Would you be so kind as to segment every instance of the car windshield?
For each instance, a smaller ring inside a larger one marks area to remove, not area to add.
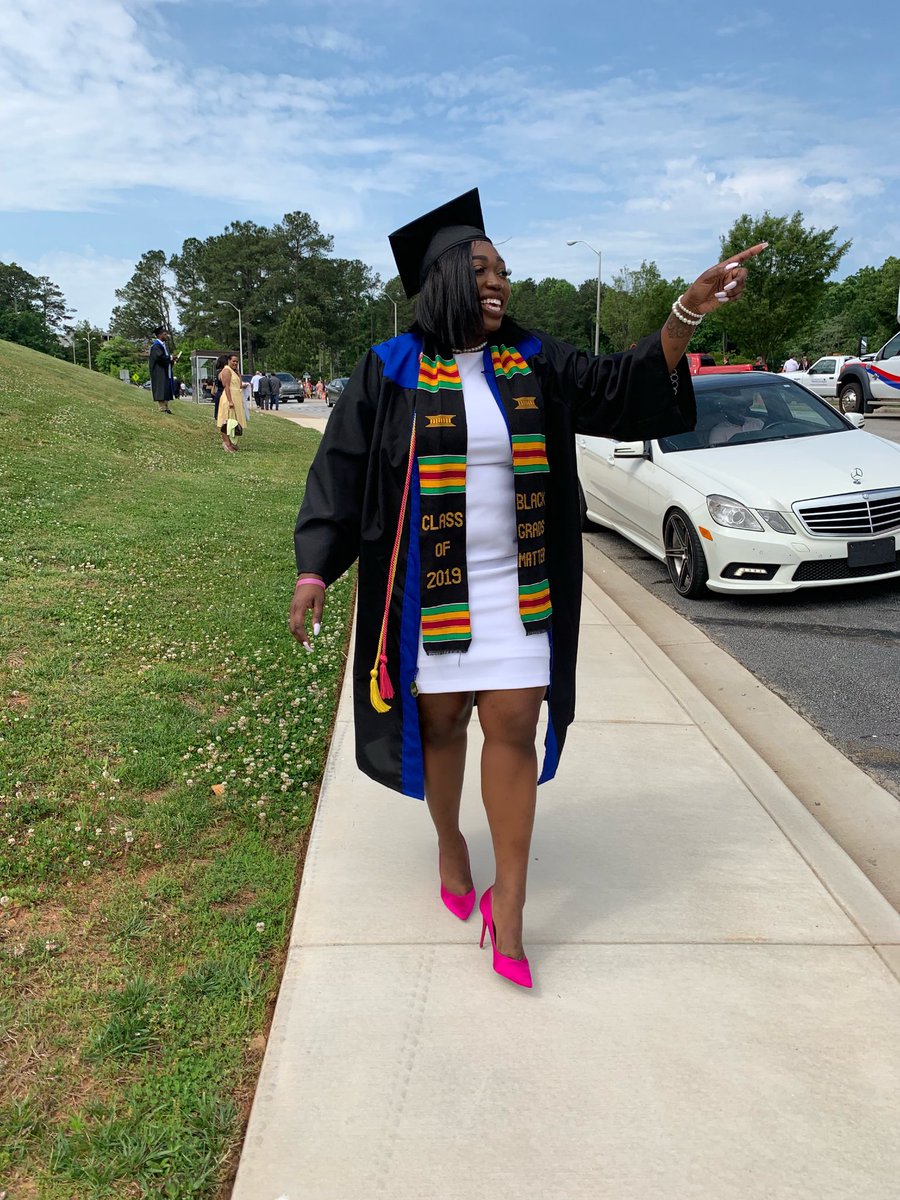
[[[295,377],[289,373],[285,372],[276,372],[276,377],[280,380],[284,382],[295,382]]]
[[[697,409],[697,421],[694,431],[660,439],[660,450],[667,452],[729,447],[752,442],[766,442],[844,432],[854,428],[836,410],[791,380],[773,377],[769,379],[736,376],[717,378],[713,386],[698,385],[695,390]]]

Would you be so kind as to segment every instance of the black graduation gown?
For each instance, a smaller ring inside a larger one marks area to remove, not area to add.
[[[359,559],[357,625],[353,673],[357,765],[374,780],[413,797],[424,798],[424,778],[415,686],[420,620],[418,538],[409,539],[410,526],[418,531],[418,480],[414,470],[390,607],[387,642],[388,670],[395,693],[387,713],[379,713],[371,706],[369,685],[384,611],[387,579],[405,482],[422,344],[417,334],[407,333],[372,348],[357,365],[331,416],[309,474],[295,529],[295,550],[298,573],[320,575],[329,585]],[[517,349],[533,371],[543,396],[547,456],[549,464],[546,543],[552,607],[549,717],[540,782],[553,777],[574,712],[576,659],[582,588],[582,549],[574,438],[577,433],[638,441],[692,430],[696,419],[693,389],[685,359],[678,364],[676,392],[657,332],[626,353],[597,357],[543,334],[528,332],[507,319],[494,341]],[[484,363],[491,370],[490,349]]]
[[[171,372],[172,359],[165,345],[158,339],[151,344],[149,355],[149,367],[152,397],[155,402],[167,402],[172,399],[173,394]]]

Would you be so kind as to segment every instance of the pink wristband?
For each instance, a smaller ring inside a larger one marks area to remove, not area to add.
[[[304,584],[316,585],[326,591],[326,586],[322,580],[316,577],[308,576],[300,576],[296,582],[295,587]]]

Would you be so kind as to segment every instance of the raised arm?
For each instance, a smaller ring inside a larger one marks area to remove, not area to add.
[[[738,253],[702,273],[678,300],[674,302],[671,313],[664,325],[660,335],[663,353],[670,370],[674,370],[684,353],[691,338],[705,315],[728,303],[738,300],[746,286],[747,272],[742,264],[765,250],[769,243],[761,243]]]

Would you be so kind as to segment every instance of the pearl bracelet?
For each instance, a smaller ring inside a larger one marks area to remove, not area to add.
[[[684,324],[696,327],[702,322],[704,315],[695,313],[685,307],[682,302],[681,296],[673,302],[671,312]]]
[[[326,586],[322,580],[316,577],[308,576],[301,576],[296,580],[295,588],[298,586],[308,584],[317,586],[322,588],[323,591],[326,590]]]

